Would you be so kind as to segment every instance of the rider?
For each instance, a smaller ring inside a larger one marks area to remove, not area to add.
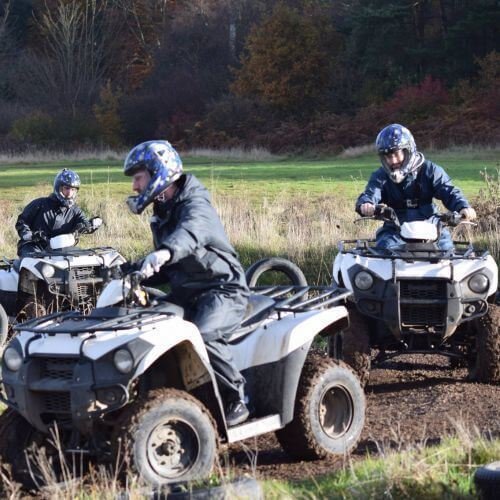
[[[424,158],[423,154],[417,151],[415,140],[408,129],[398,124],[391,124],[381,130],[376,139],[376,148],[383,165],[372,174],[365,189],[356,202],[356,211],[363,216],[373,216],[376,205],[381,203],[393,208],[401,224],[407,222],[426,219],[439,212],[433,201],[433,197],[440,200],[448,210],[459,212],[464,220],[475,220],[476,213],[460,190],[454,186],[443,168]],[[404,243],[392,222],[387,222],[376,232],[377,248],[394,248]],[[448,229],[443,229],[438,243],[441,250],[449,250],[454,247]]]
[[[20,238],[18,245],[18,255],[22,257],[33,252],[45,250],[48,246],[48,242],[51,237],[72,232],[82,227],[91,227],[92,224],[75,202],[81,182],[77,173],[65,168],[55,176],[53,192],[49,196],[35,199],[27,205],[19,216],[15,226]]]
[[[124,163],[124,174],[132,177],[132,188],[138,195],[128,197],[127,203],[132,213],[139,214],[153,202],[153,216],[150,222],[155,251],[146,256],[140,264],[143,275],[149,278],[156,274],[148,283],[152,284],[169,283],[171,291],[168,300],[185,308],[185,318],[197,326],[202,336],[226,406],[226,421],[229,426],[237,425],[248,418],[249,412],[245,403],[244,378],[235,366],[226,339],[240,324],[246,312],[249,292],[243,269],[232,246],[229,242],[221,222],[211,203],[208,191],[193,175],[183,173],[182,162],[178,154],[168,141],[158,140],[144,142],[134,147],[129,153]]]

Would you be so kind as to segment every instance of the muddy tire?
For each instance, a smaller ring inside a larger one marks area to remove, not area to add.
[[[500,486],[500,461],[493,462],[477,469],[474,475],[474,483],[480,499],[485,500],[493,500],[498,498],[498,493]]]
[[[315,355],[309,357],[304,366],[298,387],[294,411],[294,419],[284,428],[276,432],[277,439],[284,450],[291,456],[297,459],[310,459],[323,458],[329,455],[345,455],[354,449],[360,438],[365,419],[366,402],[364,392],[354,371],[342,362]]]
[[[478,319],[475,324],[476,350],[476,357],[470,372],[470,378],[479,382],[492,383],[500,383],[500,334],[499,330],[500,322],[500,306],[493,304],[489,304],[489,308],[487,314]]]
[[[214,421],[204,406],[188,393],[174,389],[159,389],[150,392],[147,397],[130,406],[115,429],[113,439],[113,454],[118,463],[128,461],[127,465],[152,487],[169,483],[203,479],[211,473],[217,454],[217,438]]]
[[[297,286],[307,286],[307,281],[305,276],[301,269],[297,265],[286,259],[277,257],[260,259],[250,266],[245,273],[247,282],[249,287],[253,287],[258,286],[259,278],[269,271],[281,273],[290,281],[286,284],[291,284]]]
[[[349,307],[349,327],[334,336],[329,337],[328,351],[330,356],[343,361],[351,367],[357,374],[360,380],[362,387],[366,386],[369,380],[371,364],[371,358],[370,337],[368,324],[366,320],[354,307]]]
[[[50,436],[42,433],[36,429],[18,413],[8,407],[0,416],[0,461],[6,473],[28,490],[34,489],[46,485],[49,478],[41,472],[40,462],[50,463],[55,473],[60,470],[58,459],[58,452],[50,442]]]

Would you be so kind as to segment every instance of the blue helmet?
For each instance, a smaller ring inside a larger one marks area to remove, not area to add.
[[[79,189],[81,184],[80,179],[77,173],[71,170],[64,168],[55,176],[54,183],[54,193],[56,197],[62,205],[68,207],[72,206],[75,202],[76,198],[76,192],[72,197],[68,198],[63,195],[61,191],[64,185],[73,188]]]
[[[417,151],[416,143],[410,131],[404,126],[397,124],[391,124],[381,130],[376,139],[376,148],[381,160],[383,167],[393,182],[398,183],[402,182],[407,175],[415,171],[420,167],[424,160],[423,155]],[[386,162],[385,156],[400,150],[404,153],[404,161],[399,169],[394,170]]]
[[[127,204],[133,213],[139,214],[158,196],[170,185],[174,182],[181,176],[183,171],[182,162],[179,155],[169,142],[161,140],[144,142],[134,147],[128,154],[124,163],[124,174],[130,176],[143,169],[147,170],[151,176],[151,180],[143,191],[138,195],[128,197]]]

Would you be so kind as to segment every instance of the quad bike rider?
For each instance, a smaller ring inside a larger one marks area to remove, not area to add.
[[[27,451],[35,443],[44,448],[57,472],[62,455],[79,470],[82,455],[115,467],[126,463],[127,471],[138,474],[144,482],[155,488],[167,483],[196,480],[207,477],[213,469],[221,444],[231,443],[274,431],[284,450],[297,459],[343,456],[353,450],[359,440],[364,423],[365,396],[355,372],[342,362],[318,355],[312,347],[316,337],[334,335],[348,324],[345,298],[351,293],[338,287],[268,286],[248,296],[248,306],[239,326],[226,338],[227,346],[236,368],[246,380],[245,390],[251,412],[248,420],[235,426],[229,424],[218,381],[205,340],[196,325],[187,320],[183,307],[147,294],[141,285],[143,274],[132,272],[109,283],[99,297],[97,307],[87,316],[75,312],[58,313],[21,324],[3,354],[1,400],[10,407],[0,417],[0,459],[10,466],[15,479],[29,488],[44,485],[43,472]],[[56,450],[52,444],[55,431],[63,450]]]
[[[83,311],[88,311],[95,306],[97,296],[108,277],[110,269],[123,263],[125,259],[113,248],[102,248],[86,249],[74,248],[82,234],[91,234],[101,226],[103,220],[98,217],[88,219],[75,203],[76,194],[80,185],[80,179],[76,173],[68,169],[64,169],[56,175],[54,182],[54,191],[50,196],[36,199],[27,205],[18,218],[16,225],[20,238],[18,245],[19,259],[11,260],[4,258],[0,265],[0,340],[3,344],[8,333],[8,324],[43,315],[52,311],[78,308]]]
[[[353,304],[350,310],[351,325],[344,340],[340,336],[330,348],[332,354],[342,357],[357,370],[365,384],[368,380],[371,348],[379,348],[378,362],[404,352],[440,353],[457,361],[464,360],[469,366],[471,377],[480,381],[495,382],[500,380],[500,341],[498,331],[498,306],[494,304],[498,283],[498,270],[493,258],[486,253],[480,254],[469,244],[455,242],[455,249],[447,227],[476,218],[475,212],[441,167],[425,159],[417,150],[413,137],[406,127],[395,124],[382,129],[375,142],[382,165],[371,177],[365,190],[357,200],[356,211],[362,215],[384,221],[384,225],[377,231],[376,240],[345,241],[340,243],[340,251],[334,261],[333,280],[353,291]],[[439,214],[432,198],[438,198],[453,214]]]
[[[226,339],[239,325],[246,311],[249,292],[243,269],[212,204],[207,190],[192,174],[184,173],[181,158],[168,141],[146,141],[134,147],[127,156],[124,163],[124,174],[132,178],[132,188],[137,194],[128,198],[127,202],[133,214],[141,214],[149,204],[153,204],[153,214],[151,222],[154,250],[135,266],[150,279],[150,284],[166,284],[170,286],[169,300],[183,307],[187,319],[197,326],[206,344],[211,364],[216,374],[226,407],[226,419],[230,426],[242,423],[249,415],[245,400],[244,379],[234,365]]]

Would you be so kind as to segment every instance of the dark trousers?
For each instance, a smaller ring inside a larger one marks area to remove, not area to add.
[[[219,385],[225,403],[244,398],[244,386],[245,380],[235,365],[227,341],[228,336],[239,327],[246,313],[247,297],[239,294],[229,294],[214,289],[198,296],[194,302],[187,307],[183,303],[186,313],[186,320],[195,324],[198,328],[205,343],[210,361]]]

